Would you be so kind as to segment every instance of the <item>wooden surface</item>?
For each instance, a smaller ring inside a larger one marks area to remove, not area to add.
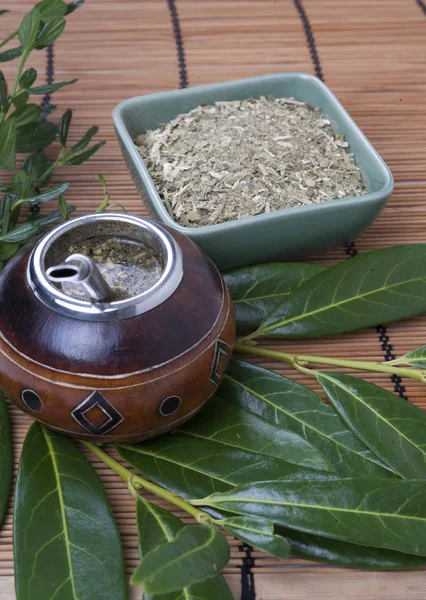
[[[426,7],[423,0],[193,0],[176,0],[187,67],[180,74],[191,85],[280,71],[315,72],[299,11],[304,11],[312,28],[324,79],[390,166],[396,181],[395,192],[381,217],[356,244],[358,252],[412,241],[426,242]],[[86,5],[71,16],[63,37],[54,48],[55,81],[79,77],[78,84],[55,93],[53,100],[60,112],[69,106],[75,110],[71,139],[76,140],[91,124],[100,124],[102,138],[109,142],[87,165],[63,168],[54,181],[72,181],[67,200],[77,204],[80,213],[93,210],[101,202],[102,192],[95,173],[104,173],[113,199],[139,215],[146,213],[122,160],[111,122],[111,111],[116,103],[131,96],[179,87],[179,74],[173,25],[167,0],[87,0]],[[342,569],[295,559],[284,561],[246,550],[230,537],[233,558],[225,572],[237,599],[241,596],[241,564],[252,569],[257,600],[306,600],[315,597],[321,600],[424,600],[426,596],[426,572],[374,573]],[[391,350],[397,356],[426,342],[426,315],[389,327],[380,333],[373,329],[329,340],[290,342],[295,351],[381,361]],[[121,530],[128,572],[132,571],[138,561],[133,503],[124,485],[115,476],[97,464]],[[13,600],[12,519],[10,508],[0,538],[0,600]],[[2,38],[12,31],[32,4],[30,0],[11,0],[1,7],[13,9],[9,15],[1,17]],[[11,409],[16,460],[30,419]],[[426,388],[419,383],[404,380],[406,398],[426,409]],[[342,247],[312,260],[328,265],[349,257]],[[389,377],[369,373],[365,378],[394,391],[394,385]],[[46,54],[39,52],[34,63],[43,76],[46,66]],[[271,363],[261,364],[289,374],[287,367]],[[291,373],[298,381],[312,385],[306,376]],[[5,63],[4,70],[9,74],[16,68],[15,63]],[[285,345],[269,341],[269,347],[281,348]],[[246,594],[243,600],[255,598]]]

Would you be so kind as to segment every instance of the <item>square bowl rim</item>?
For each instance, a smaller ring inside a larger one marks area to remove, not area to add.
[[[272,220],[281,220],[301,214],[314,215],[319,211],[333,210],[338,202],[353,207],[372,202],[379,201],[391,194],[394,187],[394,180],[390,169],[374,147],[331,90],[319,79],[311,74],[300,72],[277,72],[252,77],[236,79],[179,89],[151,93],[131,97],[122,101],[115,106],[112,113],[113,122],[119,136],[126,147],[136,168],[143,179],[148,191],[149,201],[154,204],[162,222],[191,237],[202,237],[211,233],[226,232],[233,232],[237,229],[269,224]],[[264,214],[250,216],[221,223],[199,227],[190,227],[181,225],[172,219],[165,207],[149,171],[135,145],[128,131],[121,112],[130,106],[137,105],[143,102],[167,98],[171,93],[175,96],[189,96],[202,90],[219,91],[225,85],[265,81],[278,78],[284,79],[296,78],[305,80],[316,86],[345,120],[348,126],[361,140],[383,172],[385,183],[379,190],[362,195],[329,200],[324,202],[302,206],[281,209]]]

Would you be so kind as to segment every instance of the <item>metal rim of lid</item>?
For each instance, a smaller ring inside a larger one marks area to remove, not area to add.
[[[172,236],[161,226],[146,218],[125,214],[112,212],[87,215],[69,220],[55,227],[40,240],[33,250],[29,260],[27,271],[27,280],[30,287],[37,298],[50,308],[63,315],[81,320],[94,321],[108,321],[132,317],[145,313],[157,307],[165,301],[175,292],[183,277],[183,261],[182,252],[179,246]],[[52,244],[64,234],[79,226],[91,223],[97,220],[101,222],[112,221],[135,226],[143,229],[153,235],[161,245],[164,261],[164,268],[160,279],[149,289],[143,293],[124,300],[109,302],[90,302],[74,298],[63,293],[50,282],[46,276],[44,265],[46,254]]]

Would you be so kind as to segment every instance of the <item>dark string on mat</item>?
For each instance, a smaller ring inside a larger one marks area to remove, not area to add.
[[[54,82],[54,45],[52,44],[47,46],[46,53],[47,64],[46,65],[46,84],[51,86]],[[46,113],[51,104],[51,93],[46,93],[43,98],[41,103],[42,113],[42,118]]]
[[[248,544],[238,545],[238,551],[246,553],[242,561],[243,563],[241,571],[241,600],[256,600],[255,581],[254,573],[252,569],[255,565],[255,560],[251,553],[252,549]]]
[[[324,78],[320,61],[317,49],[315,40],[310,22],[301,0],[294,0],[294,4],[299,14],[303,26],[308,47],[311,57],[314,68],[315,74],[321,81],[324,81]]]
[[[54,81],[54,48],[53,44],[47,47],[46,52],[46,84],[52,85]],[[48,93],[44,95],[41,104],[41,109],[40,118],[41,120],[45,119],[49,111],[51,104],[51,95]],[[29,209],[31,213],[38,214],[40,211],[40,203],[36,203],[31,205]],[[41,192],[38,188],[36,192]]]
[[[391,343],[390,344],[390,339],[385,326],[381,325],[376,327],[376,330],[379,335],[379,341],[380,341],[382,350],[385,354],[385,361],[395,360],[396,356],[393,352],[393,347]],[[402,385],[402,378],[398,375],[393,374],[391,377],[395,392],[403,399],[408,400],[408,398],[405,393],[406,389],[404,385]]]
[[[306,40],[313,64],[315,74],[322,82],[324,78],[318,51],[312,28],[306,11],[301,0],[293,0],[301,20],[304,29]],[[379,336],[379,340],[384,356],[385,361],[389,361],[396,358],[386,327],[383,325],[379,325],[375,328]],[[394,390],[402,399],[409,400],[405,394],[406,389],[402,384],[402,378],[398,375],[392,375],[391,379],[394,386]],[[347,256],[351,258],[357,255],[358,251],[353,241],[345,245],[345,252]],[[419,5],[426,14],[426,6],[422,0],[416,0]]]
[[[180,23],[179,16],[175,0],[168,0],[168,4],[169,10],[172,20],[173,29],[177,53],[179,76],[179,88],[186,88],[188,85],[188,79],[184,46]]]
[[[425,15],[426,17],[426,2],[425,4],[424,0],[416,0],[417,5],[418,5]]]

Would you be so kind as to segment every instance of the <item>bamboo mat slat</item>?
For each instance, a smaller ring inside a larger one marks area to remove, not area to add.
[[[54,49],[54,81],[80,78],[78,83],[54,94],[51,102],[58,105],[58,115],[70,106],[75,111],[69,141],[76,141],[93,123],[101,126],[100,137],[109,143],[88,163],[78,167],[64,167],[52,180],[73,182],[66,199],[78,206],[78,213],[93,211],[102,200],[102,192],[96,173],[104,173],[112,199],[136,214],[147,214],[120,155],[111,120],[112,108],[121,100],[136,95],[177,88],[181,84],[195,85],[279,71],[315,72],[313,61],[316,52],[324,79],[387,162],[396,179],[395,192],[378,221],[355,243],[358,252],[426,239],[426,5],[420,0],[207,0],[86,0],[86,5],[70,17],[64,34]],[[255,587],[243,600],[351,600],[424,600],[426,596],[426,572],[374,573],[338,568],[293,558],[282,561],[248,549],[229,536],[232,557],[225,573],[236,598],[241,598],[241,584]],[[382,361],[387,350],[398,356],[426,342],[426,315],[386,327],[386,338],[373,329],[325,340],[291,341],[293,351]],[[122,536],[127,570],[130,574],[137,563],[137,542],[133,503],[122,481],[97,462],[93,462],[107,490]],[[11,501],[0,537],[0,600],[14,599],[13,578]],[[10,0],[11,13],[1,17],[2,38],[14,29],[33,3],[29,0]],[[30,419],[11,406],[16,471],[19,453]],[[408,400],[426,410],[425,387],[411,380],[402,382]],[[257,360],[253,361],[319,390],[318,386],[304,374],[294,373],[285,365]],[[341,247],[310,259],[327,266],[348,258],[348,251]],[[182,39],[180,65],[177,56],[175,27],[168,5],[176,7]],[[391,391],[395,391],[394,383],[386,375],[360,374]],[[46,67],[46,54],[40,51],[33,62],[43,79]],[[15,62],[1,65],[8,77],[15,71]],[[290,344],[273,341],[267,347],[284,350]],[[141,598],[140,590],[133,590],[131,598]]]

